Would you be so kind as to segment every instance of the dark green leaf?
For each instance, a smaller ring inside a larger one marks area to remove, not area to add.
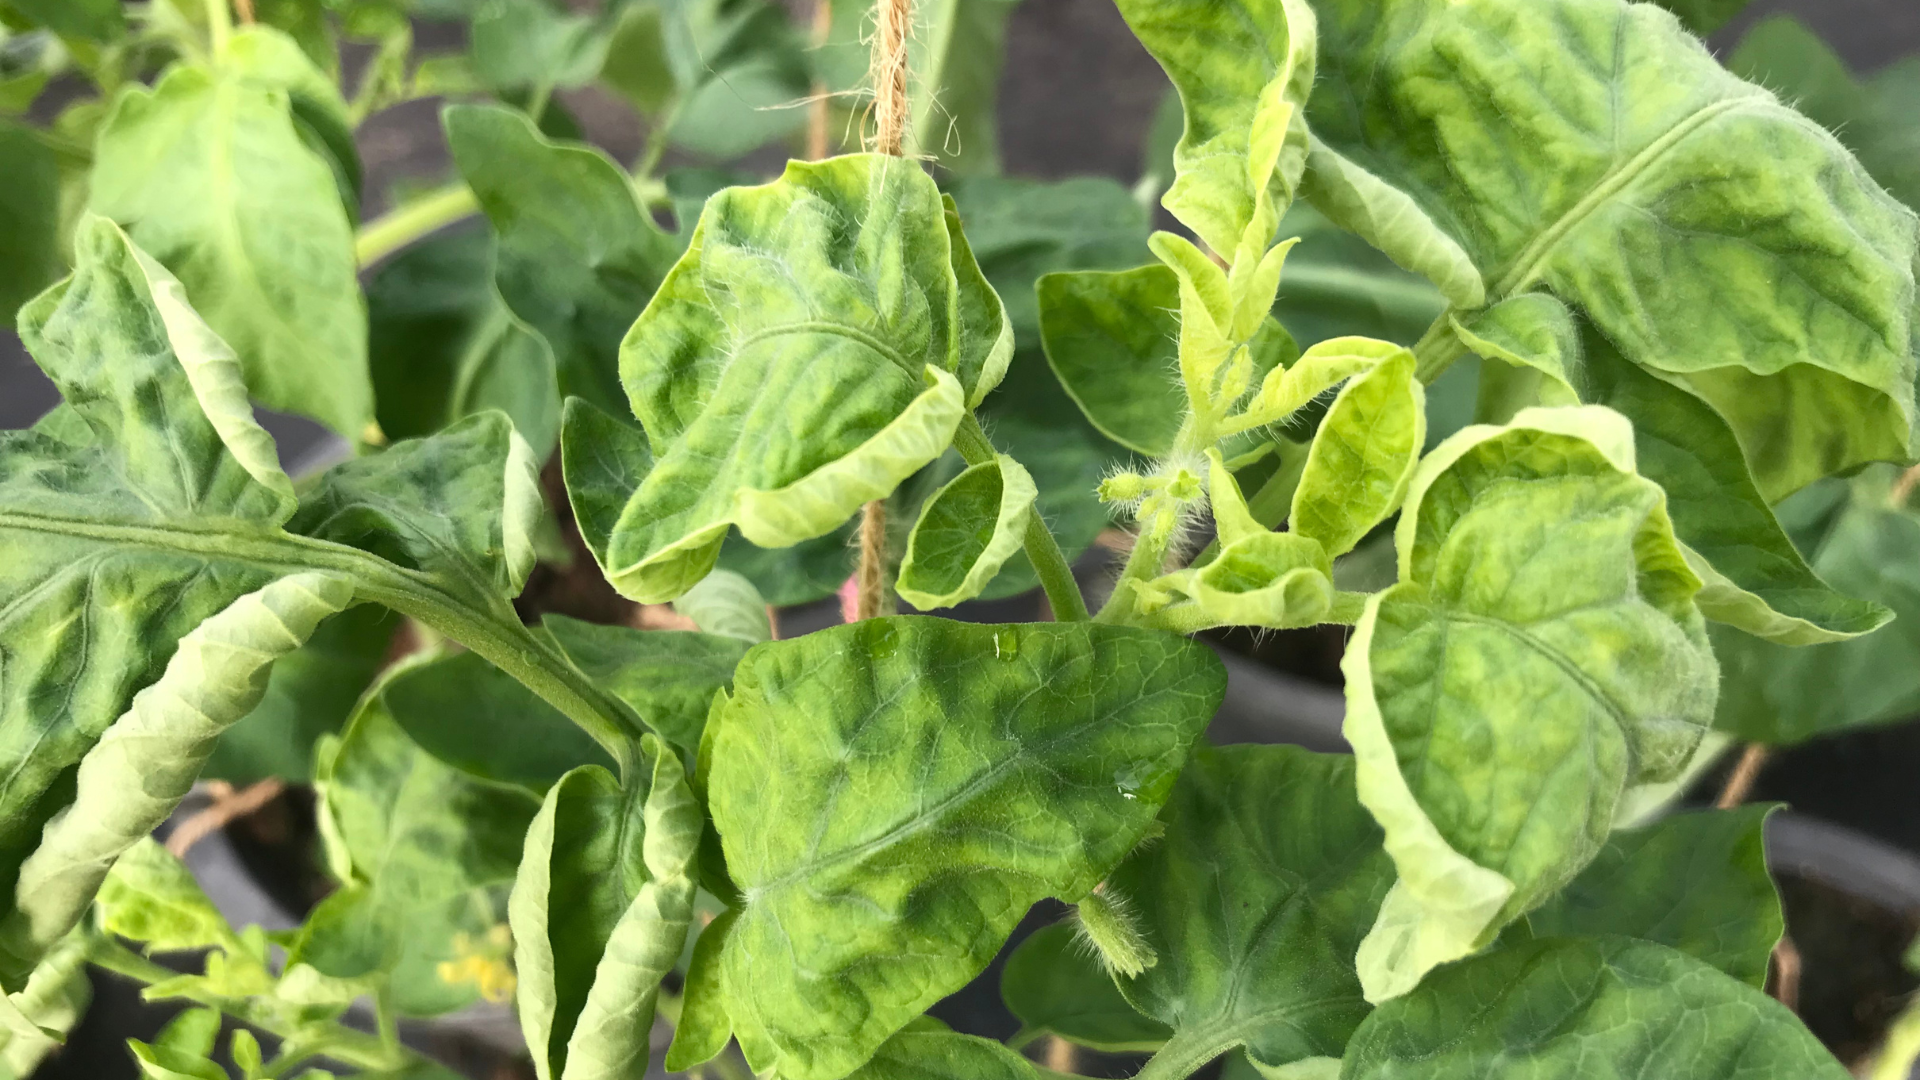
[[[10,6],[34,21],[62,35],[89,39],[101,42],[113,41],[125,33],[125,24],[121,4],[115,0],[10,0]]]
[[[1767,869],[1763,840],[1764,822],[1775,806],[1749,806],[1727,811],[1698,811],[1676,814],[1649,826],[1614,833],[1590,865],[1561,892],[1526,917],[1526,926],[1535,937],[1620,935],[1658,942],[1699,958],[1758,989],[1764,987],[1772,953],[1783,932],[1782,907]]]
[[[590,764],[613,766],[611,758],[589,735],[515,679],[468,651],[428,664],[413,665],[382,682],[382,706],[418,748],[472,776],[542,792],[574,768]]]
[[[1158,1049],[1172,1033],[1168,1026],[1143,1015],[1131,1005],[1070,924],[1060,923],[1041,928],[1021,943],[1008,958],[1000,982],[1001,995],[1009,1010],[1021,1021],[1025,1033],[1048,1033],[1089,1048],[1109,1052],[1148,1052]]]
[[[507,413],[538,459],[544,460],[557,440],[560,410],[553,355],[544,338],[517,319],[499,298],[494,287],[493,239],[486,230],[464,229],[416,243],[381,265],[367,281],[370,362],[380,427],[389,440],[425,436],[470,415],[496,408]]]
[[[0,314],[8,326],[19,307],[59,277],[64,264],[58,243],[60,172],[54,153],[25,126],[0,119],[0,159],[8,162],[0,177]]]
[[[1179,1045],[1219,1048],[1242,1044],[1255,1063],[1276,1068],[1312,1056],[1337,1055],[1368,1010],[1351,960],[1393,878],[1393,865],[1381,846],[1381,832],[1354,796],[1354,759],[1282,746],[1236,746],[1197,751],[1162,815],[1168,835],[1125,862],[1109,881],[1118,896],[1136,903],[1147,942],[1159,956],[1158,964],[1120,984],[1131,1003],[1171,1028]]]
[[[1661,945],[1624,938],[1539,939],[1444,968],[1413,994],[1380,1007],[1355,1034],[1340,1075],[1345,1080],[1618,1080],[1646,1077],[1687,1077],[1691,1080],[1844,1080],[1848,1074],[1788,1010],[1759,991],[1699,961]]]
[[[1025,1057],[1003,1045],[980,1037],[955,1033],[931,1018],[920,1019],[888,1040],[868,1062],[853,1072],[847,1080],[1039,1080],[1042,1074]]]
[[[735,668],[749,645],[740,639],[694,632],[646,631],[592,624],[550,615],[544,623],[574,663],[597,684],[632,707],[645,723],[692,761],[715,693],[731,684]]]
[[[709,801],[731,874],[746,898],[720,957],[727,1013],[753,1064],[802,1080],[840,1076],[867,1059],[894,1031],[984,968],[1028,905],[1047,895],[1077,902],[1144,836],[1190,744],[1211,716],[1225,685],[1219,664],[1205,648],[1168,634],[1085,624],[978,626],[920,617],[877,619],[755,648],[742,663],[734,696],[709,729]]]
[[[623,404],[617,360],[621,339],[653,295],[674,256],[674,244],[645,214],[625,173],[598,149],[550,141],[520,112],[492,106],[454,106],[445,111],[444,123],[456,163],[491,221],[498,239],[495,257],[499,293],[512,311],[550,344],[562,394],[585,398],[603,409],[618,410]]]

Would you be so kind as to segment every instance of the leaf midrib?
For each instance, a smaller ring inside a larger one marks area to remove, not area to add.
[[[1699,129],[1725,113],[1751,103],[1750,98],[1742,96],[1722,99],[1701,107],[1630,158],[1610,169],[1590,191],[1515,256],[1512,267],[1494,286],[1488,298],[1490,304],[1514,294],[1539,281],[1545,264],[1558,243],[1603,205],[1649,171],[1654,164]]]

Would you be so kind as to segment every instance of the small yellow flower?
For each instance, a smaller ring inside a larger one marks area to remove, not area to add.
[[[488,930],[484,940],[477,944],[465,933],[456,934],[453,940],[456,959],[442,962],[436,968],[437,977],[451,986],[469,982],[476,985],[482,997],[489,1002],[504,1002],[510,999],[516,987],[516,977],[509,961],[511,950],[511,934],[506,924],[497,924]]]

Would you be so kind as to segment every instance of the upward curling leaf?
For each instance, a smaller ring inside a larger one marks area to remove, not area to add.
[[[1508,427],[1471,426],[1440,445],[1415,474],[1396,536],[1401,583],[1370,599],[1344,659],[1348,704],[1344,732],[1355,749],[1359,797],[1380,823],[1399,875],[1356,959],[1367,997],[1376,1002],[1407,992],[1430,968],[1482,948],[1508,922],[1537,906],[1593,859],[1607,838],[1616,805],[1628,785],[1670,779],[1683,769],[1712,718],[1717,672],[1693,598],[1700,587],[1672,533],[1661,489],[1634,473],[1632,430],[1623,418],[1603,408],[1527,409]]]
[[[1874,460],[1907,458],[1913,445],[1916,216],[1881,189],[1833,135],[1759,87],[1730,76],[1667,11],[1622,0],[1322,0],[1319,81],[1309,114],[1315,135],[1351,164],[1399,190],[1466,253],[1484,278],[1486,303],[1546,289],[1584,310],[1629,361],[1694,391],[1725,417],[1769,503],[1824,475]],[[1472,298],[1451,286],[1458,260],[1421,265],[1458,301]]]
[[[1234,255],[1257,217],[1270,216],[1253,259],[1264,255],[1281,210],[1291,202],[1306,162],[1309,140],[1301,111],[1315,79],[1315,13],[1301,0],[1117,0],[1122,14],[1180,91],[1186,128],[1174,154],[1176,179],[1163,200],[1168,209],[1219,255]]]
[[[580,409],[571,410],[563,440],[569,489],[591,548],[614,586],[637,601],[660,602],[677,598],[710,570],[730,526],[761,547],[786,547],[827,533],[946,450],[963,414],[998,383],[1011,356],[1012,332],[931,179],[913,162],[877,155],[853,155],[817,163],[791,163],[782,179],[762,187],[726,190],[709,200],[690,245],[622,346],[622,379],[646,439],[626,436]]]
[[[322,478],[298,508],[270,438],[253,420],[237,358],[186,304],[181,285],[110,222],[94,217],[80,225],[74,276],[35,299],[21,314],[22,338],[67,401],[36,428],[0,437],[0,628],[6,690],[0,714],[0,982],[14,988],[81,913],[113,858],[156,826],[191,785],[220,733],[259,702],[272,661],[302,644],[320,620],[359,600],[375,600],[458,634],[484,655],[522,660],[548,647],[524,629],[509,603],[531,561],[532,473],[503,417],[482,415],[444,434],[352,463]]]

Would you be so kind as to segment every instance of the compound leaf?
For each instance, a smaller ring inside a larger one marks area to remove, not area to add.
[[[541,1080],[620,1080],[646,1071],[653,1009],[660,982],[678,961],[692,915],[694,863],[704,822],[679,760],[655,737],[645,737],[638,774],[646,779],[624,789],[611,773],[595,765],[573,770],[551,789],[529,831],[509,905],[517,971],[519,1015]]]
[[[706,575],[730,526],[761,547],[788,547],[836,529],[866,501],[880,497],[947,448],[964,410],[997,384],[1012,344],[999,304],[949,230],[948,213],[931,179],[913,162],[877,155],[854,155],[817,163],[790,163],[782,179],[763,187],[727,189],[709,199],[687,251],[622,346],[622,377],[649,446],[629,440],[619,456],[621,471],[643,474],[631,488],[571,488],[576,505],[592,503],[592,529],[608,528],[597,557],[614,586],[640,602],[670,601]],[[562,438],[569,461],[603,454],[585,428]],[[607,469],[569,468],[584,483],[613,481]],[[623,508],[609,527],[606,511],[618,502]]]
[[[1133,902],[1158,964],[1120,983],[1128,999],[1143,1013],[1168,1025],[1180,1045],[1244,1046],[1255,1064],[1274,1069],[1313,1056],[1337,1055],[1368,1010],[1351,958],[1393,880],[1393,866],[1381,845],[1381,831],[1353,795],[1354,759],[1284,746],[1233,746],[1197,750],[1162,814],[1168,835],[1126,861],[1109,881],[1116,894]]]
[[[1614,1080],[1652,1076],[1686,1076],[1709,1080],[1844,1080],[1848,1073],[1784,1006],[1706,963],[1659,944],[1618,937],[1593,939],[1543,939],[1506,948],[1445,968],[1410,995],[1379,1007],[1353,1037],[1340,1076],[1346,1080]]]
[[[1204,647],[1164,633],[1087,624],[978,626],[920,617],[871,620],[753,649],[742,663],[733,697],[708,728],[709,800],[731,875],[745,898],[719,957],[727,1014],[753,1065],[804,1080],[839,1077],[869,1058],[901,1026],[983,969],[1030,904],[1047,895],[1078,902],[1145,834],[1192,742],[1209,719],[1225,687],[1219,664]]]
[[[1320,5],[1319,88],[1309,108],[1314,134],[1345,157],[1405,193],[1468,252],[1486,280],[1489,303],[1543,287],[1581,308],[1632,363],[1687,387],[1712,405],[1731,426],[1763,497],[1773,502],[1818,477],[1872,460],[1906,458],[1912,445],[1915,216],[1885,193],[1832,135],[1758,87],[1731,76],[1665,11],[1620,0],[1498,0],[1464,5],[1437,0],[1334,0]],[[1535,76],[1555,71],[1551,88]]]
[[[1401,583],[1369,599],[1343,662],[1349,703],[1344,732],[1356,751],[1359,798],[1382,824],[1399,876],[1356,960],[1369,1000],[1380,1001],[1411,990],[1426,970],[1487,945],[1504,925],[1538,905],[1594,858],[1609,834],[1616,805],[1627,785],[1671,778],[1684,768],[1711,718],[1718,674],[1693,597],[1700,587],[1673,538],[1660,489],[1634,472],[1632,430],[1622,417],[1603,408],[1527,409],[1508,427],[1471,426],[1440,445],[1416,471],[1396,535]]]

